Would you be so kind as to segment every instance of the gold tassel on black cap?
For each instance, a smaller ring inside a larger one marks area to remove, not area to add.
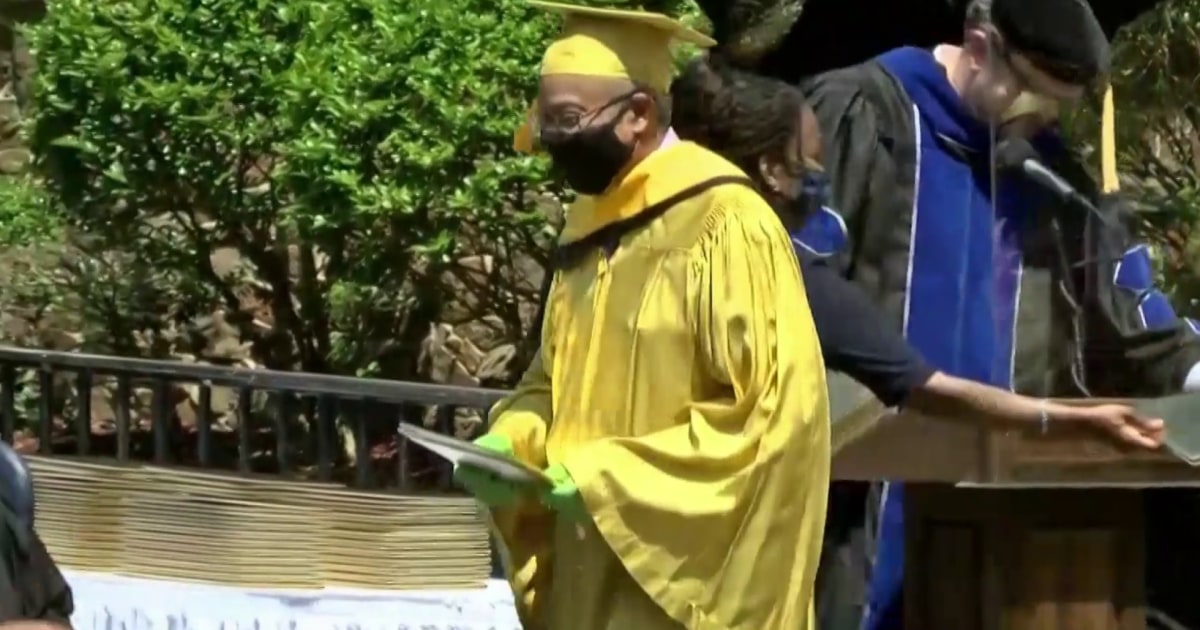
[[[1110,83],[1106,89],[1103,101],[1101,139],[1101,158],[1102,192],[1106,194],[1118,192],[1120,186],[1116,155],[1115,108],[1113,88]]]

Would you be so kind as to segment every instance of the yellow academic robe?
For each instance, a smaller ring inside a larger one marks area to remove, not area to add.
[[[558,630],[652,630],[684,627],[695,630],[804,630],[812,628],[813,587],[823,531],[830,466],[830,438],[825,370],[791,241],[770,207],[752,189],[735,184],[719,186],[682,203],[624,238],[610,258],[598,250],[556,276],[546,310],[541,349],[514,393],[492,410],[490,431],[510,437],[518,458],[537,467],[562,463],[576,483],[593,522],[581,526],[557,520],[534,500],[493,513],[524,627]],[[705,180],[742,173],[736,167],[699,145],[683,142],[653,152],[602,197],[583,198],[569,210],[561,241],[569,243]]]

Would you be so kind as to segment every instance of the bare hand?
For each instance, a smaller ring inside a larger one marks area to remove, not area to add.
[[[1157,449],[1162,445],[1165,434],[1165,428],[1162,420],[1148,418],[1140,414],[1134,409],[1126,405],[1112,404],[1078,407],[1073,411],[1074,419],[1090,424],[1104,431],[1121,443],[1148,449]]]

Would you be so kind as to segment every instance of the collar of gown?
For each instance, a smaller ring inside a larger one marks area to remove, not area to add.
[[[659,147],[628,171],[601,196],[580,196],[567,208],[565,225],[559,239],[559,243],[569,243],[580,239],[610,224],[633,217],[654,204],[667,198],[694,183],[690,178],[672,176],[672,169],[667,166],[694,145],[680,140],[673,129],[668,129]]]

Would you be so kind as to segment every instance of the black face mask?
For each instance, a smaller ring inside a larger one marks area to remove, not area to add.
[[[800,193],[799,198],[803,215],[806,219],[814,214],[824,206],[831,205],[831,185],[827,174],[822,171],[810,169],[806,171],[800,183]]]
[[[820,210],[821,206],[829,206],[830,186],[827,175],[820,171],[807,170],[801,178],[797,180],[791,194],[787,196],[777,196],[775,201],[772,205],[775,210],[789,230],[796,229]]]
[[[609,187],[616,176],[629,163],[634,147],[621,142],[614,130],[626,109],[622,108],[612,121],[598,125],[586,126],[570,131],[543,128],[540,135],[540,142],[552,159],[554,167],[574,190],[585,195],[599,195]]]

